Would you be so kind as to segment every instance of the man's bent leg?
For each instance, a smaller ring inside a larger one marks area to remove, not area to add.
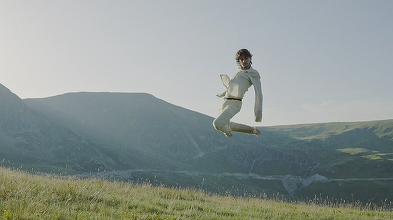
[[[222,131],[225,135],[229,137],[232,136],[232,130],[230,127],[229,122],[232,117],[240,111],[241,107],[241,103],[230,103],[228,104],[229,101],[226,101],[223,104],[220,115],[213,121],[213,126],[214,126],[216,130]],[[231,102],[233,102],[234,101],[230,101]]]
[[[254,131],[254,127],[253,127],[246,125],[233,122],[229,122],[229,125],[232,131],[246,133],[251,133],[251,135]]]
[[[229,122],[229,125],[232,131],[245,133],[252,134],[260,134],[259,130],[258,130],[254,127],[246,125],[233,122]]]

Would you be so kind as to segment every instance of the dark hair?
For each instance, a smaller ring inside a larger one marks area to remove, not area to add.
[[[250,57],[251,59],[252,55],[249,51],[250,50],[244,49],[240,49],[236,54],[236,61],[239,66],[239,63],[240,65],[239,60],[241,56]]]

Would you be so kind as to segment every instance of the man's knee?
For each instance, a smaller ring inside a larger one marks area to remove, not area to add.
[[[229,137],[232,136],[232,131],[228,124],[229,123],[224,123],[219,121],[219,119],[218,121],[217,119],[213,121],[213,125],[215,129],[220,131],[224,133],[225,135]]]
[[[220,123],[216,118],[213,122],[213,126],[216,130],[220,130],[220,129],[223,125],[224,124]]]

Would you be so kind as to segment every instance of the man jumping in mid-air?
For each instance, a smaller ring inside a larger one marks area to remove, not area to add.
[[[242,100],[246,92],[251,85],[253,85],[255,90],[255,103],[254,110],[256,122],[261,122],[262,118],[262,104],[263,100],[260,76],[257,70],[256,70],[251,67],[252,61],[252,54],[246,49],[240,49],[236,55],[236,61],[239,67],[237,71],[231,79],[226,75],[220,75],[224,85],[227,89],[224,93],[217,95],[219,97],[224,97],[224,98],[219,115],[213,122],[214,128],[222,132],[228,137],[232,136],[232,131],[259,135],[260,131],[254,127],[249,126],[232,122],[229,120],[239,112],[242,106]]]

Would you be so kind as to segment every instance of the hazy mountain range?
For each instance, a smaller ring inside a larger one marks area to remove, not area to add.
[[[258,195],[264,193],[270,195],[276,193],[301,197],[327,196],[331,198],[358,199],[362,201],[391,199],[393,178],[393,120],[348,123],[344,122],[285,126],[261,127],[262,135],[258,136],[236,133],[229,139],[212,127],[213,118],[166,102],[144,93],[72,93],[46,98],[22,100],[0,83],[0,158],[3,166],[46,172],[86,175],[91,173],[108,178],[118,178],[133,181],[146,181],[197,188],[214,192],[239,194],[248,193]]]

